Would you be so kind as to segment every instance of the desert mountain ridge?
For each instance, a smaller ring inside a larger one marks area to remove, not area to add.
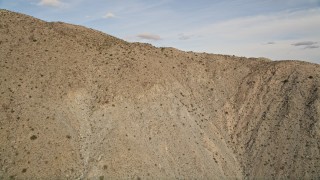
[[[172,48],[158,48],[142,43],[129,43],[98,31],[71,24],[46,22],[29,16],[0,9],[0,179],[121,179],[125,178],[148,179],[171,178],[186,179],[230,179],[283,178],[316,179],[320,177],[320,65],[299,61],[272,61],[262,58],[250,58],[202,53],[185,52]]]

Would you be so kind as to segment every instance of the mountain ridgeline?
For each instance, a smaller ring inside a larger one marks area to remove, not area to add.
[[[28,16],[0,9],[0,179],[121,179],[125,178],[148,179],[231,179],[281,178],[316,179],[320,177],[320,65],[299,61],[272,61],[260,58],[250,58],[203,53],[185,52],[172,48],[158,48],[142,43],[129,43],[97,31],[80,26],[57,22],[47,22]]]

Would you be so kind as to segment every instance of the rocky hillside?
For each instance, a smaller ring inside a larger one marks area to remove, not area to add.
[[[157,48],[147,44],[129,43],[94,30],[79,26],[58,22],[46,22],[21,14],[0,10],[0,179],[60,179],[112,179],[116,178],[157,179],[161,178],[198,179],[223,179],[287,178],[316,179],[320,177],[320,65],[295,61],[278,61],[201,53],[185,52],[172,48]]]

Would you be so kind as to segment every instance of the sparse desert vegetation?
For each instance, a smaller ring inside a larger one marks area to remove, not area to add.
[[[250,58],[202,53],[185,52],[172,48],[156,48],[149,44],[137,43],[130,43],[85,27],[58,22],[46,22],[24,15],[0,9],[0,179],[14,178],[19,179],[121,179],[125,178],[140,179],[234,179],[256,179],[260,178],[273,179],[316,179],[320,177],[320,65],[297,61],[271,61],[266,58]]]

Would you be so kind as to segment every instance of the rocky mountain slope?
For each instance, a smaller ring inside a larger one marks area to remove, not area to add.
[[[156,48],[147,44],[129,43],[94,30],[79,26],[58,22],[46,22],[24,15],[0,9],[0,179],[14,178],[19,179],[33,178],[44,179],[90,179],[129,178],[146,179],[157,178],[237,179],[272,178],[289,178],[316,179],[320,177],[320,65],[295,61],[278,61],[201,53],[185,52],[172,48]]]

